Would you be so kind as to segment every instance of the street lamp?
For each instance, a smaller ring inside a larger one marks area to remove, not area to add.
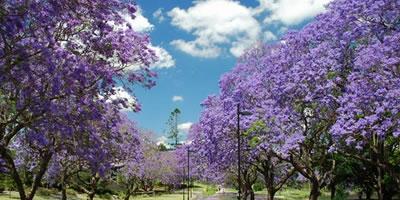
[[[192,152],[189,147],[188,145],[187,150],[187,200],[189,200],[191,196],[190,189],[191,184],[190,175],[190,152]],[[183,198],[185,198],[184,195]]]
[[[187,187],[188,185],[187,190],[188,194],[187,195],[187,200],[191,199],[190,198],[189,194],[190,192],[190,150],[188,146],[187,151],[187,178],[188,176],[187,183]]]
[[[184,179],[185,173],[185,168],[183,165],[183,173],[182,180],[183,178],[182,183],[182,190],[183,200],[185,200],[185,188],[184,190],[183,184],[185,184],[185,177]]]
[[[240,111],[240,103],[238,103],[237,106],[237,130],[238,154],[238,200],[242,199],[241,198],[241,145],[240,128],[240,115],[250,115],[253,113],[246,111]]]

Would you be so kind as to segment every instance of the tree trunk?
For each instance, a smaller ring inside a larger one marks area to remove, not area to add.
[[[274,200],[274,198],[276,191],[272,190],[268,190],[268,200]]]
[[[247,198],[249,194],[247,190],[244,190],[242,194],[242,198],[241,196],[242,200],[247,200]]]
[[[249,193],[250,193],[250,200],[255,200],[255,194],[253,190],[251,189]]]
[[[361,190],[358,194],[358,200],[362,200],[363,192]]]
[[[49,163],[53,154],[51,153],[46,153],[42,159],[40,163],[39,170],[39,172],[35,175],[33,184],[31,190],[27,199],[28,200],[32,200],[35,195],[36,192],[38,188],[41,183],[42,178],[47,170],[48,166]]]
[[[132,183],[128,183],[127,188],[127,190],[124,197],[124,200],[129,200],[130,197],[132,193],[133,189],[133,184]]]
[[[100,177],[98,173],[97,173],[93,176],[92,177],[90,183],[90,190],[88,194],[88,200],[93,200],[96,193],[97,186],[98,180],[99,182]]]
[[[129,193],[128,191],[125,195],[124,200],[129,200],[131,195],[130,191]]]
[[[331,200],[333,200],[335,198],[336,192],[336,184],[332,183],[330,186],[330,188],[331,198],[330,196]]]
[[[67,196],[65,184],[64,186],[63,184],[61,189],[62,191],[62,198],[60,199],[64,200],[67,200]]]
[[[263,172],[265,184],[266,188],[268,192],[268,200],[273,200],[275,195],[276,191],[274,187],[274,173],[272,173],[272,168],[267,161],[263,163]],[[272,159],[270,158],[272,157],[268,156],[268,160]]]
[[[366,194],[366,200],[371,200],[372,192],[373,191],[369,190],[365,192]]]
[[[21,200],[25,200],[26,199],[26,195],[22,181],[19,174],[17,170],[13,159],[10,153],[7,148],[1,145],[0,146],[0,154],[3,159],[6,163],[10,169],[10,174],[13,180],[16,185],[19,195]]]
[[[89,200],[93,200],[95,195],[95,193],[94,192],[90,192],[88,195],[87,199]]]
[[[377,190],[378,200],[384,200],[384,190],[383,175],[383,171],[381,167],[379,165],[381,162],[381,155],[378,151],[377,154],[377,186]],[[379,146],[378,147],[379,149]]]
[[[318,181],[312,181],[311,184],[311,189],[310,193],[309,200],[318,200],[318,199],[320,195],[320,190]]]
[[[64,171],[61,179],[61,186],[62,200],[67,200],[66,185],[66,175]]]
[[[384,200],[383,195],[384,194],[383,187],[383,181],[382,172],[380,167],[378,167],[378,175],[377,180],[378,178],[377,183],[377,187],[378,185],[377,190],[378,200]]]
[[[394,192],[384,192],[383,195],[383,199],[386,200],[392,200]]]

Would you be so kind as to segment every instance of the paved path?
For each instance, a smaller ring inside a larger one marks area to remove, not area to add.
[[[216,194],[211,196],[205,199],[202,200],[237,200],[237,194],[235,193],[218,193]],[[256,200],[266,200],[266,198],[262,196],[256,195]]]
[[[216,194],[215,194],[205,199],[206,200],[232,200],[236,199],[236,193],[218,193]]]

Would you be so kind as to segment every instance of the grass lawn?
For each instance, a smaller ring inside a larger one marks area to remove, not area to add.
[[[296,189],[290,188],[284,188],[284,189],[278,192],[277,191],[276,198],[278,199],[293,200],[297,200],[308,199],[309,195],[309,191],[310,192],[308,188]],[[327,192],[322,191],[322,196],[321,194],[320,200],[330,200],[330,194]]]
[[[308,199],[309,192],[309,188],[305,187],[301,189],[288,188],[284,188],[275,195],[276,199],[293,200],[304,200]],[[182,200],[182,190],[178,190],[170,194],[144,195],[135,196],[131,196],[131,200]],[[198,200],[203,199],[215,193],[216,189],[215,187],[200,184],[193,188],[193,195],[191,199],[195,199]],[[54,190],[50,190],[42,188],[41,187],[34,199],[35,200],[54,200],[61,199],[60,192]],[[11,193],[7,191],[0,195],[0,200],[15,200],[19,199],[18,193],[13,191]],[[86,194],[79,194],[69,189],[68,194],[68,200],[86,200]],[[113,200],[119,199],[115,196],[102,196],[96,195],[95,200]],[[327,191],[322,191],[322,195],[319,200],[326,200],[330,199],[329,192]],[[256,194],[258,197],[266,195],[268,191],[264,190],[256,192]],[[224,192],[231,193],[236,193],[236,190],[228,188],[226,188]],[[356,197],[353,193],[350,198],[354,199]]]
[[[51,191],[51,193],[48,193],[46,190],[46,193],[39,192],[35,195],[34,200],[50,200],[61,199],[61,195],[55,191]],[[0,194],[0,200],[17,200],[19,199],[19,195],[17,192],[13,191],[9,192],[10,191],[5,191],[4,193]],[[86,200],[86,195],[84,194],[71,194],[71,191],[69,195],[68,193],[68,200]],[[94,198],[97,200],[105,200],[107,199],[101,198]]]
[[[179,191],[176,192],[171,194],[153,195],[149,195],[131,196],[130,200],[181,200],[182,198],[182,193]],[[50,200],[61,199],[61,198],[60,194],[54,192],[53,194],[39,194],[35,195],[35,196],[34,200]],[[17,192],[12,191],[11,193],[7,191],[5,193],[1,194],[0,195],[0,200],[15,200],[19,199],[19,196]],[[86,200],[86,195],[84,194],[69,194],[68,197],[69,200]],[[107,200],[118,199],[112,197],[102,198],[97,195],[96,200]],[[203,195],[201,193],[194,191],[191,199],[193,199],[198,196]]]
[[[170,194],[166,194],[168,193],[152,195],[154,194],[131,196],[130,199],[133,200],[181,200],[183,195],[182,194],[182,190],[178,190]],[[216,192],[216,188],[211,186],[202,184],[197,182],[192,190],[192,199],[210,196]],[[34,198],[34,200],[50,200],[61,199],[61,195],[59,191],[51,189],[40,188]],[[19,199],[19,194],[15,191],[6,191],[0,195],[0,200],[15,200]],[[86,200],[86,194],[81,194],[77,193],[72,190],[67,191],[68,196],[68,200]],[[118,199],[117,196],[110,196],[112,195],[102,196],[96,195],[94,200],[109,200]],[[185,188],[185,196],[187,192]]]

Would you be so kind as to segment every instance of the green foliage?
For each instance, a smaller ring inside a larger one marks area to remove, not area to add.
[[[327,74],[327,79],[332,80],[333,79],[337,76],[337,72],[333,71],[329,71]]]
[[[109,186],[107,182],[105,181],[100,181],[100,182],[96,190],[96,193],[100,195],[105,195],[105,196],[116,193],[107,186]]]
[[[265,188],[263,183],[261,181],[257,181],[252,187],[255,192],[260,191],[261,191]]]
[[[179,137],[178,122],[178,118],[181,113],[181,111],[177,108],[175,108],[170,114],[170,116],[167,122],[168,130],[167,129],[168,138],[173,140],[172,144],[175,148],[178,144]]]
[[[262,132],[268,131],[268,128],[265,123],[261,120],[256,120],[244,133],[243,131],[243,136],[249,137],[249,143],[250,147],[254,147],[258,145],[261,141],[258,135]]]
[[[100,194],[99,197],[103,199],[109,200],[113,199],[113,195],[109,193],[104,193],[106,194]]]
[[[354,117],[357,119],[365,118],[363,117],[366,115],[363,114],[358,114]]]
[[[168,149],[164,144],[160,143],[158,146],[158,150],[161,151],[168,151]]]
[[[339,185],[336,190],[336,193],[334,198],[332,199],[335,200],[344,200],[348,199],[349,195],[346,191],[346,187],[342,185]]]
[[[1,192],[1,191],[8,190],[15,190],[16,188],[16,187],[13,181],[10,177],[5,175],[6,174],[0,174],[0,194]]]
[[[4,175],[2,174],[0,174],[0,193],[2,193],[5,189],[5,187],[3,183]]]
[[[206,185],[204,189],[204,193],[207,197],[208,196],[215,194],[218,190],[216,186],[214,185]]]
[[[255,147],[259,144],[260,144],[261,141],[260,138],[257,136],[253,137],[252,137],[249,142],[250,147]]]
[[[53,194],[55,192],[49,189],[44,188],[40,188],[37,192],[38,195],[43,196],[49,196]]]

